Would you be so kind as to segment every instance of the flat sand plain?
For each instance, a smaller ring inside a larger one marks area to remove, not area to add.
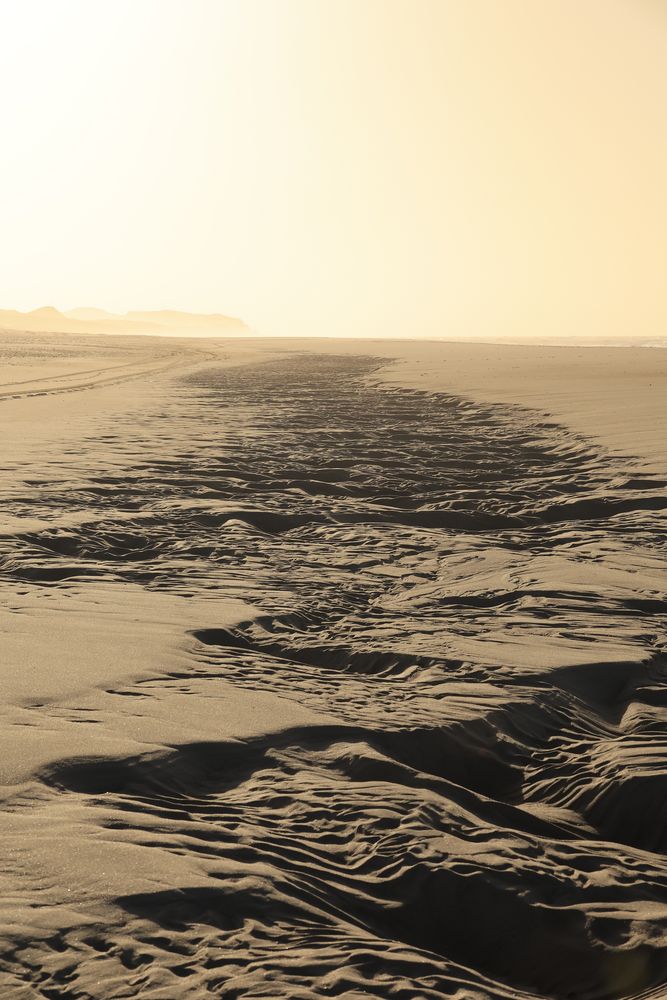
[[[0,746],[0,994],[1,998],[324,998],[663,998],[667,989],[667,676],[664,648],[666,600],[667,352],[648,348],[583,348],[368,341],[187,340],[9,333],[1,335],[0,624],[2,639]]]

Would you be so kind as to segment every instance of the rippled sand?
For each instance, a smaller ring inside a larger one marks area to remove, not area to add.
[[[0,605],[3,656],[0,731],[0,996],[14,998],[375,998],[664,997],[667,986],[667,662],[664,657],[667,495],[657,429],[665,407],[631,382],[637,352],[618,353],[625,395],[609,392],[591,365],[586,400],[578,409],[535,376],[523,400],[509,373],[535,354],[487,364],[486,381],[474,348],[321,343],[132,340],[12,334],[0,338],[3,437]]]

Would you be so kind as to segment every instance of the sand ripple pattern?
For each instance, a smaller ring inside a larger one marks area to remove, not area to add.
[[[165,375],[152,384],[152,411],[128,415],[115,432],[81,441],[49,478],[16,477],[5,491],[9,512],[42,518],[39,529],[2,539],[4,579],[30,586],[80,586],[90,579],[126,581],[177,595],[238,596],[262,610],[256,620],[229,630],[214,621],[192,631],[189,667],[108,691],[108,698],[145,704],[177,694],[199,699],[220,679],[249,691],[270,691],[332,718],[331,724],[296,727],[257,740],[190,743],[121,759],[65,759],[41,771],[38,797],[9,799],[9,810],[40,809],[46,823],[68,804],[81,811],[95,838],[150,848],[183,875],[171,887],[116,897],[113,907],[74,921],[63,911],[57,930],[14,931],[4,944],[0,967],[16,997],[289,998],[572,998],[663,997],[667,988],[667,692],[664,482],[617,462],[529,411],[416,392],[370,388],[367,379],[382,361],[296,354],[283,361],[224,369],[212,363],[181,379]]]

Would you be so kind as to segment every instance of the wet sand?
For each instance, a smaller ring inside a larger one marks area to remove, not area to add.
[[[13,998],[376,998],[662,997],[667,984],[667,708],[665,564],[667,353],[658,350],[328,341],[225,341],[12,334],[0,336],[3,461],[0,473],[0,622],[3,656],[0,732],[0,995]]]

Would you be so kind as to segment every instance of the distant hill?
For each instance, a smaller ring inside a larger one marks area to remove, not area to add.
[[[116,320],[120,318],[119,315],[100,309],[89,307],[91,308],[79,308],[67,311],[65,314],[68,318],[87,321],[97,321]]]
[[[58,320],[62,319],[63,314],[53,307],[47,306],[48,307],[43,307],[30,311],[27,315],[40,320],[49,321]]]
[[[72,321],[51,307],[44,308],[25,313],[15,310],[0,310],[0,328],[42,332],[55,331],[72,332],[69,328],[73,325]]]
[[[78,308],[63,313],[53,307],[47,306],[27,312],[12,310],[0,310],[0,329],[19,330],[30,332],[91,333],[141,335],[180,334],[184,336],[202,335],[211,336],[237,336],[251,333],[250,329],[241,320],[220,314],[194,314],[172,310],[154,311],[136,311],[123,314],[116,314],[92,307]]]
[[[208,332],[219,331],[223,333],[246,326],[239,319],[219,314],[193,314],[185,312],[170,310],[160,311],[135,311],[127,313],[126,317],[134,321],[147,322],[170,328],[206,330]]]

